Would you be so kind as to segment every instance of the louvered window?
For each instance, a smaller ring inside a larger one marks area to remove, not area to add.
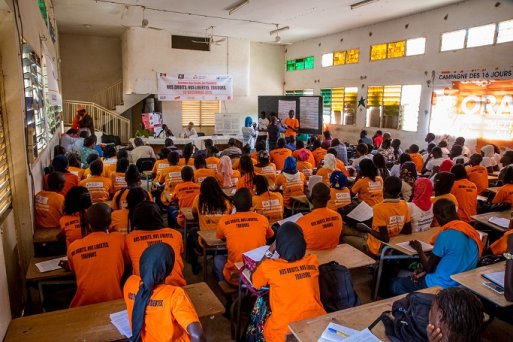
[[[0,216],[4,214],[7,210],[7,209],[11,207],[12,199],[10,184],[9,167],[7,157],[7,141],[4,128],[2,112],[0,106]]]
[[[354,124],[354,118],[357,102],[358,87],[346,87],[344,88],[321,89],[321,96],[323,96],[323,123],[331,123],[349,125]]]
[[[215,126],[215,114],[220,112],[220,101],[182,101],[182,126],[187,126],[189,122],[193,122],[195,126],[205,127],[208,126]]]

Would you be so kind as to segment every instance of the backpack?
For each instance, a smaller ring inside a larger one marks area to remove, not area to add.
[[[427,341],[427,327],[429,320],[429,312],[435,297],[433,294],[413,292],[393,303],[391,313],[393,318],[389,316],[390,311],[385,312],[368,328],[371,329],[380,321],[384,323],[386,336],[393,342],[405,341],[410,342],[420,342]]]
[[[350,273],[348,269],[334,261],[330,262],[319,266],[319,282],[321,302],[328,313],[360,305],[360,301],[353,287]]]

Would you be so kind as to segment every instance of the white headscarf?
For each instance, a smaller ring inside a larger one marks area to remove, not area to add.
[[[336,166],[336,158],[333,154],[329,153],[327,153],[324,158],[324,163],[323,167],[328,169],[332,171],[335,170]]]

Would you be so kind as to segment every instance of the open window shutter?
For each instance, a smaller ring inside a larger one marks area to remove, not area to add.
[[[199,126],[201,121],[201,101],[182,101],[182,126],[187,126],[189,122],[193,122],[195,125]]]
[[[200,101],[201,109],[201,126],[215,126],[215,114],[220,112],[220,101]]]
[[[0,110],[0,215],[4,214],[9,207],[11,206],[12,200],[11,190],[10,186],[9,167],[7,157],[7,141],[3,124],[1,109]]]

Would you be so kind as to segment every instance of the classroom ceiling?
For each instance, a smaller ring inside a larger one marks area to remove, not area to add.
[[[378,0],[353,10],[349,6],[361,0],[253,0],[229,16],[228,9],[244,1],[238,0],[59,0],[54,0],[55,13],[60,33],[66,33],[111,36],[119,36],[127,27],[134,26],[140,27],[144,16],[149,22],[148,26],[169,31],[175,34],[203,36],[207,27],[214,26],[214,35],[242,38],[263,42],[272,42],[275,37],[270,35],[270,31],[275,29],[277,23],[280,27],[289,26],[290,29],[279,33],[283,42],[296,42],[388,20],[459,2],[462,0]]]

